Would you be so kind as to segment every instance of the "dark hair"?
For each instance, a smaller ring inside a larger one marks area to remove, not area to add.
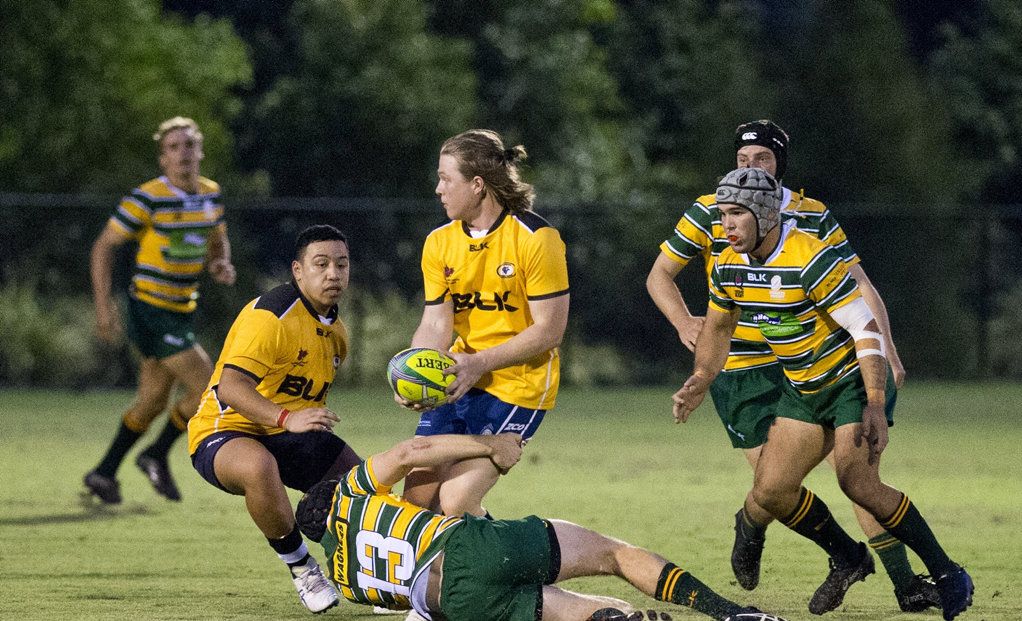
[[[298,502],[295,512],[296,521],[300,531],[309,539],[316,542],[320,542],[325,534],[327,519],[331,509],[331,501],[339,480],[324,480],[313,485]]]
[[[786,168],[788,144],[790,140],[788,134],[778,125],[769,119],[763,119],[742,124],[736,128],[735,139],[735,147],[736,151],[745,146],[752,145],[764,146],[772,151],[777,161],[777,167],[775,177],[778,181],[782,178]]]
[[[467,180],[478,176],[483,179],[487,189],[493,193],[497,202],[503,207],[514,213],[520,213],[531,209],[535,195],[533,186],[520,180],[520,164],[527,159],[527,152],[522,144],[506,149],[500,135],[492,130],[475,129],[466,131],[448,139],[443,143],[440,153],[450,155],[457,158],[459,171]]]
[[[295,248],[294,260],[300,261],[306,247],[312,243],[322,241],[330,241],[334,240],[341,241],[347,244],[347,240],[344,234],[338,229],[330,225],[313,225],[303,230],[297,237]]]

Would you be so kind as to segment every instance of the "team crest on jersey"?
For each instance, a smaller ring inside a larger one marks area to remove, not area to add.
[[[303,349],[299,349],[297,356],[295,360],[292,364],[292,367],[305,366],[307,363],[306,358],[309,352]]]
[[[502,278],[509,278],[515,275],[516,270],[514,264],[509,262],[505,262],[499,266],[496,271],[498,275]]]
[[[744,297],[743,281],[741,275],[742,274],[736,274],[734,280],[734,284],[736,288],[734,292],[734,297],[739,298]]]
[[[443,269],[443,273],[445,281],[449,284],[455,283],[459,279],[453,279],[452,277],[454,273],[454,268],[445,265]]]
[[[770,295],[771,299],[783,299],[784,295],[782,288],[782,278],[778,275],[774,275],[770,281]]]
[[[339,367],[341,363],[341,359],[339,355],[334,355],[333,360],[333,367],[336,371]]]

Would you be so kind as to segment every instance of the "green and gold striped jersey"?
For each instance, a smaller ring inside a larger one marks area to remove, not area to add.
[[[787,379],[802,393],[814,392],[832,384],[859,367],[852,337],[832,319],[831,312],[861,297],[859,290],[838,250],[796,227],[792,219],[781,224],[780,239],[774,252],[762,264],[749,255],[737,253],[729,247],[720,253],[711,272],[709,306],[713,310],[727,313],[738,307],[748,322],[755,326],[782,366]]]
[[[729,246],[722,225],[714,194],[700,196],[683,215],[677,224],[673,235],[661,244],[660,249],[666,256],[684,266],[697,256],[703,256],[708,282],[711,275],[715,259]],[[782,221],[795,220],[798,228],[833,246],[848,267],[857,264],[860,260],[850,245],[844,232],[831,212],[822,202],[804,196],[802,192],[796,194],[784,187],[781,205]],[[743,313],[731,342],[728,358],[724,368],[724,372],[753,368],[776,363],[777,360],[761,335],[757,325]]]
[[[160,308],[178,312],[193,312],[196,307],[198,280],[206,259],[209,235],[217,229],[225,230],[219,184],[200,176],[198,192],[193,194],[176,187],[164,175],[138,186],[124,197],[108,222],[126,238],[137,241],[138,246],[130,294],[138,300]]]
[[[412,583],[437,555],[454,529],[463,523],[463,518],[444,516],[414,505],[390,493],[391,487],[380,483],[374,476],[371,457],[348,472],[335,491],[325,533],[321,542],[328,557],[328,575],[348,601],[400,609],[411,609],[410,593]]]

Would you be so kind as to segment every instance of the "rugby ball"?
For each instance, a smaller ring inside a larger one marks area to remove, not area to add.
[[[411,402],[427,407],[435,407],[446,403],[447,397],[445,390],[455,378],[454,375],[444,375],[444,371],[456,363],[453,359],[441,352],[430,348],[409,348],[394,355],[388,364],[388,380],[391,387],[397,395]]]

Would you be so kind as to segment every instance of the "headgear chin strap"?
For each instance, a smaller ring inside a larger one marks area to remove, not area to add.
[[[787,153],[789,142],[789,135],[779,126],[770,120],[765,119],[742,124],[736,129],[735,140],[735,148],[736,152],[744,146],[755,145],[766,147],[772,151],[777,161],[777,167],[775,176],[777,180],[782,179],[786,169]]]
[[[736,204],[751,210],[757,222],[757,242],[754,250],[758,248],[769,231],[779,224],[782,193],[780,184],[766,171],[755,168],[740,168],[730,172],[722,178],[718,185],[715,196],[716,204]]]

